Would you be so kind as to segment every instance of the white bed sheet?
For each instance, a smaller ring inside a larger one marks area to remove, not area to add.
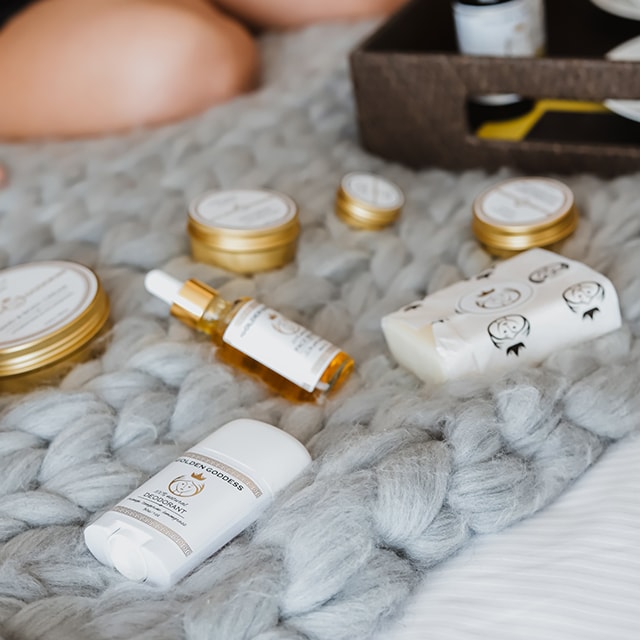
[[[495,535],[479,536],[461,552],[429,573],[401,618],[374,640],[640,640],[640,435],[635,435],[610,447],[599,461],[553,504],[533,517]]]

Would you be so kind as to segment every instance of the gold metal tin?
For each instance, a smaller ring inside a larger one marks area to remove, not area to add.
[[[10,390],[27,388],[31,380],[42,381],[62,364],[79,361],[79,354],[90,354],[88,347],[107,325],[109,314],[109,302],[97,276],[91,269],[77,263],[61,261],[45,261],[25,264],[0,271],[0,389]]]
[[[579,215],[571,189],[562,182],[547,177],[524,177],[507,180],[492,186],[477,196],[473,204],[472,230],[479,241],[493,254],[500,257],[507,257],[519,252],[535,247],[548,247],[562,240],[571,234],[577,227]]]
[[[404,196],[399,187],[387,179],[368,172],[352,172],[345,175],[342,179],[336,195],[335,208],[336,215],[345,223],[355,228],[369,230],[378,230],[393,223],[400,215],[404,202]]]
[[[223,190],[206,192],[190,204],[187,228],[191,243],[192,256],[195,260],[219,266],[237,273],[248,274],[278,268],[292,261],[295,257],[300,227],[297,204],[288,196],[279,192],[268,190]]]

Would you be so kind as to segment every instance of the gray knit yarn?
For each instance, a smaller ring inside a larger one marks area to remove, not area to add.
[[[77,260],[96,268],[111,298],[114,324],[104,355],[77,367],[56,387],[16,397],[0,395],[0,636],[6,640],[130,639],[157,640],[358,640],[370,637],[400,612],[417,581],[478,534],[492,534],[542,509],[595,462],[607,445],[636,429],[640,421],[638,342],[640,311],[640,186],[636,176],[604,182],[589,176],[568,178],[582,210],[581,225],[561,251],[609,275],[620,294],[625,327],[593,342],[556,353],[538,368],[524,368],[494,380],[470,380],[439,387],[425,386],[391,360],[379,326],[382,314],[487,267],[491,259],[474,241],[469,230],[469,204],[478,191],[509,173],[411,171],[365,154],[358,146],[345,53],[372,25],[328,25],[265,39],[266,77],[264,89],[187,122],[155,131],[80,143],[0,147],[11,174],[11,187],[0,194],[0,267],[48,257]],[[315,460],[312,469],[287,489],[257,523],[168,592],[130,582],[92,558],[81,539],[83,526],[184,450],[232,418],[248,416],[276,424],[306,443]],[[343,389],[323,405],[292,405],[237,372],[217,363],[209,342],[167,316],[166,307],[143,292],[145,270],[160,267],[181,278],[200,277],[230,296],[253,295],[340,345],[357,359],[358,371]],[[295,264],[246,279],[190,260],[184,228],[186,202],[205,189],[242,186],[275,188],[287,192],[300,204],[303,232]],[[376,233],[349,231],[332,215],[333,196],[342,173],[355,169],[379,170],[404,189],[408,201],[398,226]]]

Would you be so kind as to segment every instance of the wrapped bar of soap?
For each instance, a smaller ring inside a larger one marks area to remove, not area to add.
[[[400,364],[425,381],[440,382],[476,374],[498,372],[522,364],[536,364],[558,350],[602,335],[621,327],[621,318],[617,294],[612,284],[606,277],[583,264],[543,249],[532,249],[495,265],[471,279],[459,282],[382,318],[382,329],[391,353]]]

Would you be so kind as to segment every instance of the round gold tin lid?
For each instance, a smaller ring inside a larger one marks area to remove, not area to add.
[[[376,230],[393,223],[399,216],[405,201],[404,196],[400,188],[390,180],[368,172],[351,172],[343,176],[337,192],[335,210],[338,217],[348,224],[357,228]]]
[[[44,261],[24,264],[0,271],[0,377],[16,375],[33,371],[60,362],[87,344],[104,327],[109,315],[109,304],[108,299],[95,273],[90,269],[77,263],[62,261]]]
[[[574,231],[578,222],[578,214],[573,193],[569,187],[560,181],[544,177],[523,177],[504,181],[489,188],[476,197],[473,204],[472,229],[478,239],[489,248],[501,251],[520,251],[535,247],[546,246],[564,239]]]
[[[231,190],[208,191],[191,202],[189,209],[188,231],[191,237],[216,250],[235,252],[247,252],[264,251],[295,242],[299,234],[300,227],[297,206],[290,197],[277,191],[265,190],[235,189]]]

